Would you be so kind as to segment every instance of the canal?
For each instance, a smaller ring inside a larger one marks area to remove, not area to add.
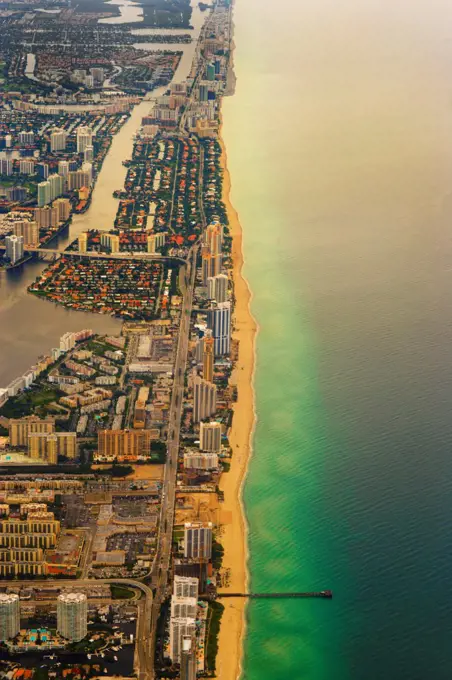
[[[60,336],[66,332],[90,328],[99,333],[119,333],[122,321],[111,317],[66,310],[45,300],[41,300],[27,293],[27,288],[47,265],[41,262],[33,262],[8,272],[0,270],[0,387],[4,386],[35,363],[38,356],[47,353],[58,344]],[[167,88],[159,88],[151,93],[149,100],[144,100],[134,108],[129,119],[114,138],[96,182],[90,207],[84,215],[75,215],[67,234],[60,237],[60,245],[65,245],[83,231],[90,229],[109,230],[113,225],[119,202],[112,197],[114,189],[122,189],[127,171],[121,162],[131,157],[134,137],[140,127],[142,117],[150,111],[153,105],[151,99],[164,93]],[[206,13],[202,14],[193,0],[192,4],[193,10],[191,22],[194,28],[191,32],[193,39],[191,44],[172,44],[171,49],[182,51],[183,55],[172,81],[179,82],[185,79],[189,73],[196,48],[196,44]],[[161,44],[145,44],[148,50],[162,50]],[[142,29],[146,33],[152,34],[153,29]]]

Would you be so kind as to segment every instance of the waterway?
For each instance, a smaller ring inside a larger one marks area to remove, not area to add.
[[[4,386],[34,363],[39,355],[47,353],[58,344],[59,337],[66,332],[89,328],[101,333],[119,332],[121,325],[120,320],[109,317],[66,310],[47,301],[39,299],[27,293],[27,288],[45,267],[45,263],[34,262],[8,272],[0,271],[0,386]],[[74,216],[69,232],[59,240],[62,247],[88,229],[108,230],[113,226],[119,202],[112,196],[114,189],[122,189],[127,170],[122,164],[123,160],[131,157],[134,137],[140,127],[142,117],[152,109],[153,104],[151,99],[164,93],[167,88],[161,88],[153,91],[149,100],[144,100],[134,108],[129,119],[114,138],[94,188],[91,205],[86,213]],[[204,19],[193,1],[193,43],[172,45],[171,49],[184,52],[173,79],[177,83],[188,77],[196,47],[196,43]],[[149,44],[146,49],[158,50],[162,48],[157,44]]]
[[[106,3],[106,9],[108,9],[108,5],[112,5],[119,6],[120,13],[120,17],[112,17],[99,19],[98,23],[113,24],[134,23],[143,21],[143,10],[141,5],[131,0],[109,0],[111,1]]]
[[[252,307],[260,327],[257,343],[256,404],[258,421],[244,497],[249,527],[251,590],[298,591],[332,588],[333,601],[252,602],[249,607],[243,676],[244,680],[400,680],[449,680],[452,676],[450,645],[452,536],[449,530],[452,492],[452,266],[451,228],[452,218],[452,4],[446,0],[414,0],[409,3],[386,0],[312,0],[272,3],[236,0],[235,25],[237,91],[224,106],[224,132],[233,184],[232,197],[244,227],[245,271],[254,294]]]

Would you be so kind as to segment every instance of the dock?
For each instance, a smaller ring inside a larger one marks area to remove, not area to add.
[[[236,593],[218,592],[216,595],[216,599],[231,598],[266,599],[267,598],[281,599],[300,598],[319,598],[332,599],[333,595],[332,590],[325,590],[321,591],[308,592],[262,593]]]

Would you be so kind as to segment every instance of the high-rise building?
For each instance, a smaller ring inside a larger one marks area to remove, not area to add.
[[[19,170],[20,174],[29,175],[31,175],[35,173],[35,164],[33,160],[20,160],[19,163]]]
[[[0,174],[9,176],[13,174],[13,161],[10,159],[0,159]]]
[[[221,445],[222,427],[220,422],[201,422],[200,427],[200,450],[205,452],[220,453],[221,449]]]
[[[67,178],[69,171],[69,162],[66,160],[60,160],[58,164],[58,173],[61,177],[66,178]]]
[[[174,579],[173,588],[173,595],[177,597],[181,597],[183,598],[187,597],[194,598],[198,599],[199,585],[199,579],[194,577],[187,577],[175,575]]]
[[[88,187],[91,185],[92,177],[92,173],[89,172],[82,169],[77,170],[69,172],[67,182],[68,180],[68,188],[70,191],[74,190],[78,190],[84,187]]]
[[[52,207],[57,209],[58,213],[58,222],[64,222],[68,220],[70,216],[71,212],[71,204],[69,199],[65,198],[58,198],[53,202]]]
[[[34,142],[34,133],[31,131],[21,131],[18,136],[18,140],[20,145],[32,145]]]
[[[83,639],[87,634],[88,607],[87,600],[87,596],[83,593],[62,593],[58,596],[57,605],[57,630],[63,637],[73,642],[77,642]]]
[[[211,330],[209,334],[204,337],[203,350],[203,379],[213,383],[214,363],[214,339],[211,335]]]
[[[57,454],[63,456],[68,459],[76,459],[78,455],[77,447],[76,432],[59,432],[56,434],[57,444]]]
[[[180,680],[196,680],[196,651],[193,637],[188,635],[182,635],[182,646],[180,658]]]
[[[184,528],[184,557],[194,559],[199,559],[210,560],[212,553],[212,523],[208,522],[204,523],[200,522],[186,522]]]
[[[174,664],[175,663],[180,663],[182,646],[182,638],[187,636],[190,637],[194,637],[196,633],[196,622],[194,618],[174,618],[170,620],[170,656]]]
[[[81,170],[85,173],[86,173],[89,178],[89,184],[86,186],[90,186],[92,184],[93,174],[93,167],[91,162],[83,162]]]
[[[215,79],[215,65],[212,63],[208,63],[206,67],[206,80],[210,81],[214,81]]]
[[[52,201],[58,197],[63,193],[64,189],[64,178],[58,174],[54,173],[49,176],[48,181],[50,185],[50,201]]]
[[[99,455],[120,460],[135,460],[140,456],[148,457],[150,454],[150,446],[153,438],[153,434],[151,430],[135,430],[101,430],[98,434],[98,449]]]
[[[51,151],[54,152],[62,151],[66,149],[68,135],[66,131],[61,129],[54,129],[50,135],[50,141]]]
[[[183,597],[173,596],[171,599],[171,618],[196,618],[197,608],[197,599],[194,597]]]
[[[28,439],[28,453],[31,459],[46,462],[50,462],[54,465],[57,461],[56,439],[53,439],[54,435],[45,433],[30,433]],[[50,438],[50,443],[47,442]]]
[[[184,469],[189,470],[197,470],[201,471],[218,470],[219,466],[219,458],[217,453],[206,453],[200,452],[198,453],[184,453]]]
[[[5,243],[6,249],[5,254],[12,264],[14,264],[23,258],[24,252],[24,240],[22,236],[10,235],[5,238]]]
[[[92,67],[94,68],[90,68],[90,73],[93,77],[95,84],[102,84],[102,81],[103,83],[105,77],[104,73],[104,69],[100,67]]]
[[[208,286],[208,280],[210,277],[214,277],[221,273],[222,259],[221,253],[215,254],[210,253],[206,246],[202,256],[202,275],[203,285]]]
[[[35,208],[34,213],[34,218],[39,228],[43,228],[54,227],[58,226],[59,219],[58,210],[54,205],[51,206],[47,205],[43,207]],[[66,199],[57,199],[60,200],[68,200]]]
[[[20,630],[20,604],[19,595],[12,593],[0,593],[0,641],[3,642],[9,639],[16,637]]]
[[[24,246],[32,246],[34,247],[39,246],[40,241],[39,238],[39,231],[37,223],[35,221],[25,220],[21,220],[16,222],[13,226],[13,233],[17,236],[23,237]]]
[[[49,165],[46,163],[37,163],[36,166],[36,172],[39,178],[43,180],[47,180],[49,173]]]
[[[222,302],[226,302],[228,297],[228,276],[225,274],[219,274],[213,277],[209,277],[208,282],[208,299],[214,300],[218,303]]]
[[[87,145],[84,151],[84,161],[92,163],[94,159],[94,151],[93,146],[88,146]]]
[[[196,341],[195,349],[194,353],[194,357],[197,364],[201,364],[203,362],[204,342],[205,337],[204,334],[198,337]]]
[[[30,434],[37,433],[53,434],[55,430],[55,420],[52,418],[41,419],[36,416],[28,416],[20,419],[10,419],[8,423],[10,445],[14,447],[24,447],[28,445],[28,439]]]
[[[222,253],[223,233],[223,226],[219,223],[213,223],[208,225],[205,231],[204,238],[204,242],[208,249],[211,254],[216,255]]]
[[[76,134],[77,136],[77,153],[83,153],[87,146],[92,146],[92,140],[93,136],[92,129],[86,126],[80,126],[77,130]]]
[[[88,249],[88,232],[82,232],[78,237],[78,250],[82,253],[86,253]]]
[[[215,385],[197,376],[193,380],[193,422],[197,423],[215,414],[216,410],[216,395],[217,389]]]
[[[212,306],[212,307],[208,312],[208,327],[213,331],[215,356],[227,355],[230,351],[231,323],[231,307],[230,302],[223,302]]]
[[[120,249],[120,238],[118,234],[103,233],[101,236],[101,245],[109,249],[111,253],[118,253]]]
[[[38,198],[37,196],[38,207],[42,207],[50,203],[52,199],[51,196],[51,187],[50,182],[47,180],[38,184]]]

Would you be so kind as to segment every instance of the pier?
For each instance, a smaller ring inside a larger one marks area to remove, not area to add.
[[[269,593],[234,593],[218,592],[215,599],[232,598],[264,599],[272,599],[270,598],[279,599],[302,598],[319,598],[332,599],[333,595],[332,590],[322,590],[324,591],[304,592]]]

